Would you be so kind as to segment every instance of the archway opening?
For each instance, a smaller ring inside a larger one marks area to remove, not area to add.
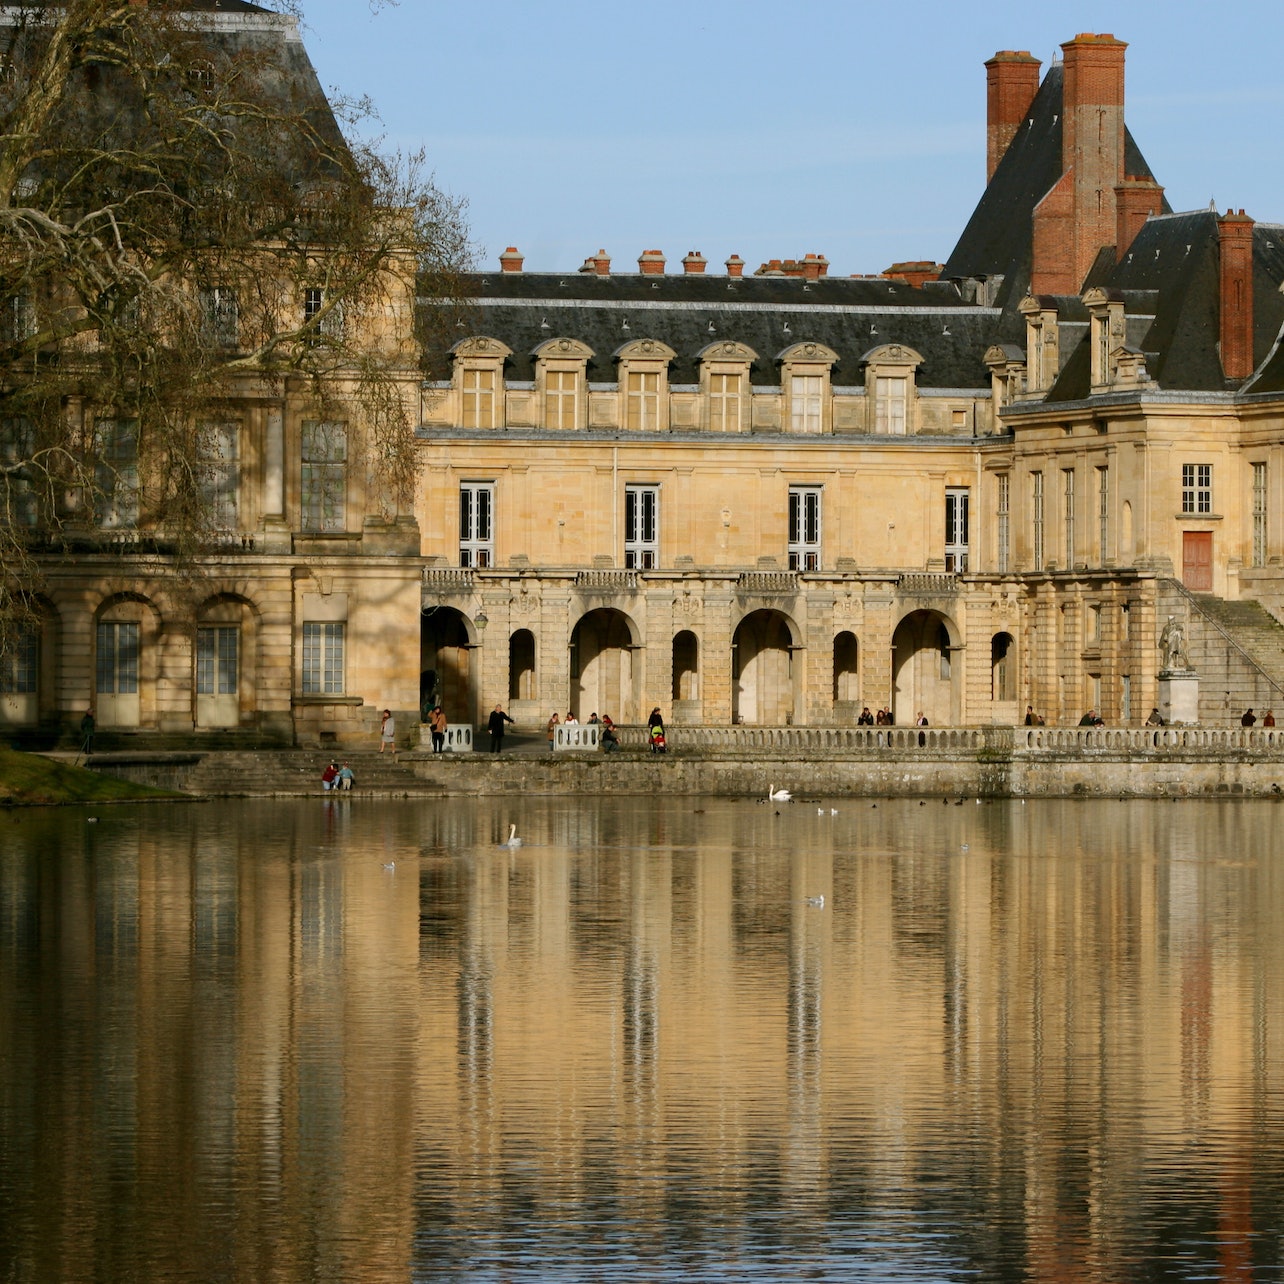
[[[436,606],[423,611],[421,617],[420,676],[421,710],[440,704],[449,723],[475,723],[475,696],[472,666],[472,641],[467,621],[461,612],[451,607]]]
[[[841,723],[854,723],[859,716],[859,681],[858,677],[859,647],[855,634],[850,631],[842,631],[835,636],[833,647],[833,664],[832,697],[836,720]]]
[[[519,629],[512,634],[509,640],[509,704],[537,700],[535,637],[529,629]]]
[[[960,666],[954,663],[954,632],[946,617],[933,610],[915,610],[902,619],[893,634],[893,719],[899,725],[911,725],[921,712],[932,725],[950,725],[959,722],[961,709],[960,690]]]
[[[672,700],[676,711],[678,706],[699,701],[698,666],[699,643],[695,633],[689,630],[682,630],[674,636],[672,648]]]
[[[1006,702],[1015,700],[1015,653],[1014,638],[1004,631],[993,636],[991,644],[991,699],[996,702]]]
[[[199,729],[237,728],[244,719],[252,721],[255,711],[255,659],[257,651],[257,633],[253,609],[243,599],[229,595],[212,599],[198,611],[194,645],[194,722]]]
[[[794,634],[787,616],[776,610],[762,609],[748,614],[736,628],[733,638],[732,674],[733,720],[739,723],[768,726],[794,723],[799,676],[795,662]]]
[[[635,630],[628,616],[614,608],[599,608],[588,612],[577,623],[571,637],[569,663],[571,708],[581,720],[591,713],[608,714],[618,723],[638,722],[637,696],[634,651],[637,645]]]

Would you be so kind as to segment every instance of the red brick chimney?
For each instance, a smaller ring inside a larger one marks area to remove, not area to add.
[[[1038,89],[1041,62],[1026,51],[1003,50],[996,53],[985,65],[987,72],[987,164],[986,179],[988,183],[1026,115]]]
[[[1062,176],[1035,209],[1033,231],[1032,294],[1077,294],[1102,247],[1115,246],[1118,232],[1116,190],[1124,185],[1124,56],[1127,45],[1112,35],[1085,33],[1062,45],[1064,60],[1062,119]]]
[[[1237,214],[1230,210],[1218,220],[1220,269],[1219,273],[1220,353],[1224,376],[1228,380],[1244,380],[1251,374],[1254,367],[1253,344],[1253,243],[1254,221],[1241,208]]]
[[[925,282],[939,279],[944,265],[931,261],[904,261],[893,264],[881,274],[883,278],[903,281],[914,288],[921,288]]]
[[[611,260],[604,249],[599,249],[596,255],[587,257],[580,270],[583,273],[609,277]]]
[[[692,250],[682,259],[684,274],[704,274],[707,263],[707,259],[699,251]]]
[[[744,266],[744,260],[737,254],[732,254],[725,262],[728,277],[735,278],[739,278],[743,276]]]
[[[800,263],[801,274],[805,280],[815,281],[827,275],[829,263],[826,257],[822,254],[808,253]]]
[[[1162,213],[1164,188],[1151,179],[1128,176],[1120,186],[1115,189],[1116,205],[1116,258],[1121,260],[1148,217]]]
[[[663,252],[657,249],[645,250],[638,258],[639,273],[650,275],[663,275],[665,271],[665,257]]]
[[[520,273],[523,267],[524,257],[515,246],[509,246],[500,257],[501,271],[505,273]]]

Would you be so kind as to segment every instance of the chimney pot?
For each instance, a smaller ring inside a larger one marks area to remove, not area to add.
[[[639,271],[643,274],[652,275],[664,275],[666,261],[662,251],[657,249],[644,250],[638,260]]]
[[[698,251],[692,249],[683,260],[684,274],[703,274],[707,264],[706,258]]]
[[[524,257],[515,246],[508,246],[500,258],[501,271],[505,273],[520,273],[523,267]]]
[[[727,270],[727,275],[732,278],[739,278],[743,276],[744,266],[744,260],[737,254],[732,254],[725,262],[725,266]]]

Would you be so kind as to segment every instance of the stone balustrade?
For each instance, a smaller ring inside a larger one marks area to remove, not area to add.
[[[579,751],[598,751],[600,743],[599,736],[601,725],[592,723],[584,724],[574,723],[570,724],[560,724],[555,728],[554,743],[554,752]]]
[[[474,729],[470,724],[450,724],[446,730],[443,748],[445,752],[471,752],[473,748]],[[419,727],[419,741],[421,749],[431,751],[432,747],[431,733],[428,724],[424,723]]]

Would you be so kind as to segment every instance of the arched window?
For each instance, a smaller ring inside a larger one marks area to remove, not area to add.
[[[859,651],[857,637],[851,631],[842,631],[835,637],[833,647],[833,686],[832,697],[835,704],[856,702],[859,697],[858,668]]]
[[[675,635],[673,641],[672,696],[674,702],[695,700],[699,698],[698,677],[698,640],[695,634],[689,630],[684,630]]]
[[[991,653],[992,688],[991,697],[994,701],[1009,701],[1015,699],[1015,686],[1013,669],[1014,641],[1011,635],[1006,633],[998,633],[992,638]]]
[[[511,635],[509,646],[509,701],[536,700],[535,638],[529,630],[519,629]]]

